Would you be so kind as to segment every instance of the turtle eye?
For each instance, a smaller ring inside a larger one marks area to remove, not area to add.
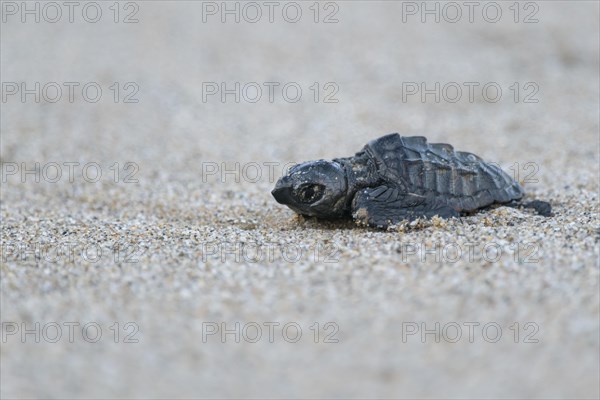
[[[297,198],[300,202],[309,204],[315,202],[319,200],[323,197],[324,191],[324,186],[319,184],[306,184],[300,186],[295,192]]]

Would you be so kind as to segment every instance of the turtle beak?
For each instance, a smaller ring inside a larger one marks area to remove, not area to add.
[[[287,205],[293,202],[291,195],[291,188],[292,186],[290,180],[286,175],[278,180],[275,187],[271,192],[273,196],[278,203]]]

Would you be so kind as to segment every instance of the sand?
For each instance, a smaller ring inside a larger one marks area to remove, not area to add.
[[[312,2],[279,3],[269,23],[267,6],[261,5],[262,18],[253,24],[254,10],[240,5],[240,22],[221,22],[221,3],[141,1],[120,6],[117,22],[110,2],[100,2],[101,18],[94,24],[94,9],[75,8],[71,24],[65,6],[56,24],[54,10],[40,6],[40,22],[20,19],[10,4],[1,27],[2,111],[1,397],[6,398],[572,398],[599,398],[599,75],[598,2],[535,2],[520,6],[517,23],[511,2],[500,2],[501,20],[493,24],[493,9],[483,18],[479,4],[470,23],[466,6],[456,24],[453,11],[440,2],[440,22],[421,21],[420,3],[344,1],[320,5],[317,17]],[[498,164],[524,184],[528,199],[551,201],[555,215],[546,219],[529,210],[502,207],[456,220],[419,221],[386,232],[357,227],[351,222],[324,222],[301,218],[274,201],[269,192],[289,163],[353,155],[368,141],[389,132],[426,136],[432,142],[446,142]],[[296,6],[303,11],[299,22],[293,21]]]

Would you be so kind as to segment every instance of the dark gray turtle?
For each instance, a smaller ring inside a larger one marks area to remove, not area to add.
[[[289,174],[279,179],[272,193],[278,202],[303,215],[329,219],[351,217],[360,223],[384,229],[401,221],[438,216],[444,218],[453,217],[498,203],[517,205],[524,194],[523,187],[495,165],[487,163],[474,154],[458,151],[448,144],[427,143],[426,138],[420,136],[402,137],[395,132],[372,141],[353,157],[307,162],[297,165],[290,169]],[[550,206],[547,202],[535,201],[523,206],[535,208],[541,215],[550,216]]]

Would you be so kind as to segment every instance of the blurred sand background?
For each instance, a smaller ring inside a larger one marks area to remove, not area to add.
[[[503,15],[497,23],[487,22],[477,7],[472,24],[465,13],[457,24],[404,14],[401,1],[342,1],[320,6],[319,23],[314,22],[313,2],[299,2],[303,15],[297,24],[284,21],[281,2],[271,24],[265,15],[258,23],[221,21],[220,14],[204,16],[201,1],[140,1],[121,5],[117,24],[109,1],[99,3],[103,13],[99,23],[86,23],[78,7],[74,22],[38,23],[5,13],[1,33],[1,81],[19,83],[80,82],[72,104],[65,93],[56,103],[15,95],[3,98],[1,115],[3,178],[1,196],[2,238],[1,287],[2,293],[1,394],[3,398],[280,398],[284,397],[499,398],[599,398],[599,261],[598,188],[599,136],[599,5],[592,1],[542,1],[521,10],[516,24],[510,2],[499,2]],[[508,168],[516,167],[529,197],[551,201],[556,216],[544,219],[528,211],[503,207],[450,222],[426,222],[385,233],[356,227],[351,223],[325,223],[301,219],[272,199],[267,165],[352,155],[370,140],[390,132],[427,136],[431,142],[446,142]],[[203,82],[296,83],[303,89],[301,100],[289,103],[276,88],[273,103],[264,98],[255,103],[211,96],[203,103]],[[414,95],[403,99],[403,83],[480,82],[473,103],[465,93],[457,103]],[[224,322],[229,329],[254,322],[264,329],[257,343],[202,333]],[[9,166],[45,167],[53,162],[63,165],[63,177],[53,184],[46,175],[8,175]],[[103,176],[97,183],[86,182],[78,168],[72,183],[66,177],[68,162],[99,163]],[[461,325],[463,337],[453,344],[451,330],[436,343],[434,336],[406,335],[409,326],[432,328]],[[75,256],[36,257],[22,249],[50,249],[72,242]],[[416,250],[459,246],[464,252],[455,262]],[[103,336],[94,344],[82,339],[81,326],[92,321],[102,327]],[[281,326],[292,321],[302,328],[302,339],[292,344],[282,338]],[[82,99],[81,86],[95,81],[104,91],[96,104]],[[273,260],[258,261],[240,250],[243,243],[274,252]],[[504,90],[499,102],[485,101],[479,88],[492,81]],[[38,344],[33,336],[9,335],[14,326],[31,328],[49,326]],[[492,321],[503,329],[496,344],[483,337],[480,327]],[[240,163],[239,176],[206,173],[208,168],[225,162],[231,168]],[[138,343],[124,343],[127,321],[139,326]],[[136,103],[123,103],[127,81],[137,84]],[[51,322],[63,326],[63,338],[51,344]],[[524,103],[528,81],[536,84],[535,103]],[[126,182],[126,162],[136,163],[135,184]],[[81,255],[88,248],[103,250],[96,263]],[[80,323],[72,344],[64,322]],[[241,167],[260,164],[262,176],[255,183],[250,170]],[[501,252],[497,261],[482,250],[490,243]],[[280,323],[270,343],[266,322]],[[122,24],[123,17],[134,11],[139,23]],[[136,252],[115,258],[115,245]],[[480,323],[470,343],[467,322]],[[302,249],[298,261],[280,249]],[[119,82],[119,102],[115,103],[110,86]],[[322,102],[333,86],[337,103]],[[334,11],[337,23],[323,23],[323,18]],[[520,89],[517,103],[510,88],[516,81]],[[111,326],[117,321],[120,334],[116,344]],[[338,327],[335,344],[323,342]],[[319,322],[318,344],[310,327]],[[533,11],[538,23],[522,23]],[[318,102],[314,102],[314,81],[320,88]],[[475,248],[471,258],[464,253],[470,242]],[[510,327],[519,322],[517,343]],[[533,245],[516,256],[515,247]],[[114,163],[121,174],[114,180]]]

